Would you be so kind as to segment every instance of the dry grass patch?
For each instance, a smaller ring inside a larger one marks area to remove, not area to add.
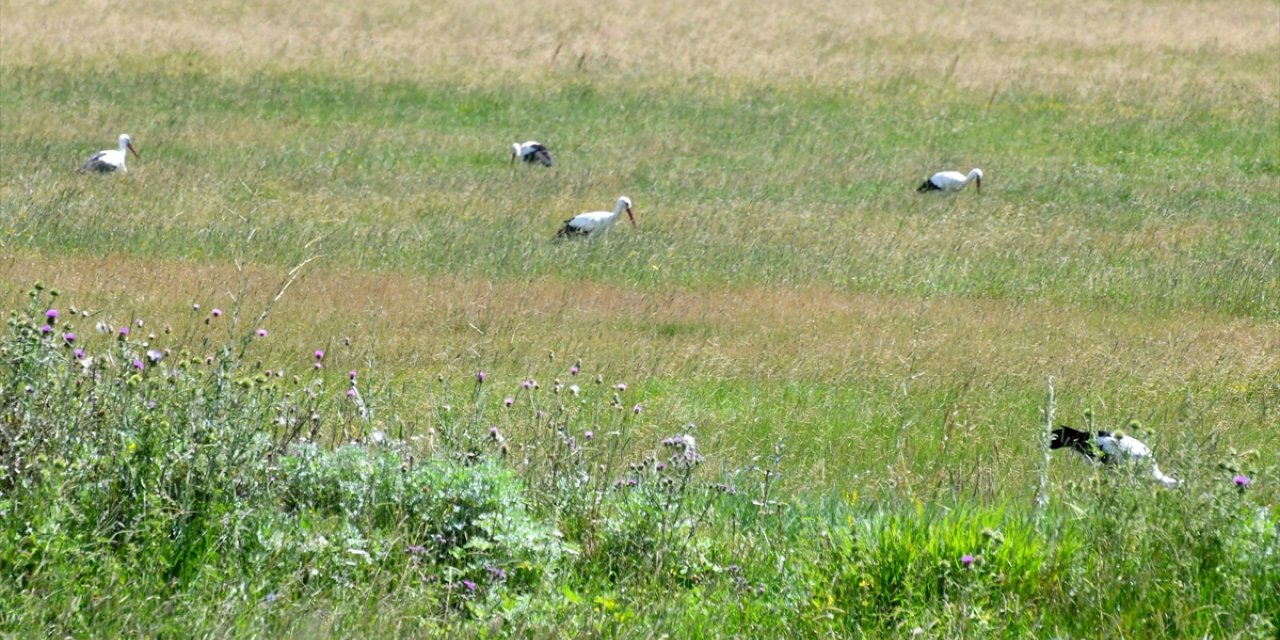
[[[1280,328],[1273,323],[1226,319],[1192,313],[1166,318],[1064,308],[1040,302],[947,298],[926,299],[846,293],[823,288],[794,289],[735,287],[642,291],[601,284],[543,278],[531,281],[487,280],[461,276],[413,276],[396,273],[336,273],[318,268],[302,276],[274,309],[268,324],[274,335],[270,348],[298,354],[354,336],[353,357],[404,373],[485,366],[508,370],[515,376],[540,367],[550,351],[564,358],[585,357],[632,379],[649,376],[845,381],[919,374],[940,384],[962,377],[993,385],[1000,381],[1035,387],[1048,375],[1089,388],[1132,382],[1174,390],[1195,381],[1248,382],[1280,371]],[[57,258],[23,255],[0,261],[0,279],[13,294],[38,279],[62,289],[70,303],[108,311],[118,323],[141,317],[180,325],[202,321],[189,310],[193,302],[230,309],[240,302],[242,334],[285,276],[282,270],[251,266],[238,273],[232,265],[131,259],[116,256]]]
[[[1274,97],[1277,90],[1275,25],[1280,21],[1280,9],[1266,0],[1167,3],[1096,0],[1080,3],[1029,2],[1012,4],[985,0],[964,3],[894,2],[847,3],[817,0],[781,4],[763,1],[698,3],[562,0],[551,3],[449,2],[424,5],[398,0],[380,0],[356,5],[307,3],[296,0],[250,3],[235,1],[124,4],[103,1],[26,3],[4,0],[0,37],[10,44],[3,55],[6,65],[50,58],[99,64],[111,57],[175,56],[232,75],[254,67],[313,68],[353,75],[463,74],[485,83],[496,73],[508,78],[536,79],[542,73],[581,70],[637,76],[685,75],[832,83],[910,75],[945,75],[961,85],[992,89],[1013,84],[1078,89],[1139,85],[1164,89],[1192,87],[1231,90],[1234,84]]]

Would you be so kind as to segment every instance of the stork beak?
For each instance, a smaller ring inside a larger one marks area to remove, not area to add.
[[[131,143],[127,143],[127,147],[135,156],[140,158],[140,157],[138,153],[134,148]]]
[[[516,154],[513,152],[511,156],[510,164],[513,165],[516,159]]]
[[[976,184],[976,191],[979,195],[980,194],[982,181],[981,177],[977,177],[975,182]]]
[[[633,227],[637,226],[635,220],[631,207],[627,207],[626,211],[628,215],[630,221]]]

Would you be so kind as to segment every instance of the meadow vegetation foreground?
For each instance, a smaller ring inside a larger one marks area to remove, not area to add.
[[[828,637],[1274,637],[1280,624],[1276,425],[1280,420],[1280,11],[1267,1],[1046,4],[800,3],[441,3],[428,8],[378,0],[358,6],[184,1],[155,6],[0,0],[0,294],[7,321],[0,352],[0,574],[0,635]],[[1140,437],[1179,486],[1168,491],[1134,468],[1110,472],[1047,450],[1049,422]],[[639,222],[584,243],[549,240],[566,218],[623,193],[637,199]],[[142,151],[123,176],[78,175],[85,155],[125,130]],[[912,192],[933,170],[982,166],[983,188],[937,198]],[[555,150],[554,167],[512,165],[510,141],[535,137]]]

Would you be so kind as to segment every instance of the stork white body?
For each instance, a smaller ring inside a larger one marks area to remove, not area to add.
[[[1142,442],[1134,438],[1123,435],[1106,435],[1101,431],[1095,439],[1095,444],[1104,453],[1104,462],[1109,461],[1107,456],[1126,463],[1131,462],[1150,466],[1153,478],[1162,485],[1171,488],[1178,486],[1179,481],[1163,473],[1155,462],[1150,449]]]
[[[952,193],[960,191],[971,182],[976,182],[976,190],[980,193],[983,174],[980,169],[974,168],[966,175],[956,171],[943,171],[933,175],[917,188],[917,192],[940,191],[944,193]]]
[[[549,167],[554,165],[554,161],[551,156],[548,148],[539,142],[530,140],[523,143],[512,143],[512,164],[518,158],[525,163],[530,164],[541,164]]]
[[[82,166],[80,171],[85,172],[111,173],[116,172],[127,172],[126,161],[126,150],[132,152],[138,158],[138,154],[131,144],[131,137],[127,134],[121,134],[118,140],[119,148],[100,151],[90,156]]]
[[[611,228],[623,211],[625,211],[632,225],[635,226],[631,200],[625,196],[618,198],[614,211],[599,211],[580,214],[566,221],[563,226],[557,233],[557,237],[586,236],[597,235],[605,233]]]

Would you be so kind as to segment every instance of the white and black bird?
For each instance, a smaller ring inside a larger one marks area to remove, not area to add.
[[[511,147],[512,151],[511,161],[513,165],[517,158],[527,164],[539,164],[549,167],[554,165],[554,161],[547,147],[536,141],[527,141],[523,143],[513,143]]]
[[[607,232],[624,210],[634,228],[636,224],[632,209],[632,202],[628,197],[623,196],[618,199],[614,211],[599,211],[580,214],[566,221],[563,227],[556,233],[556,238],[562,238],[599,235]]]
[[[1142,442],[1130,436],[1103,431],[1092,433],[1078,430],[1065,426],[1061,426],[1051,432],[1050,449],[1071,448],[1083,455],[1092,462],[1099,462],[1105,465],[1132,463],[1150,466],[1153,479],[1165,487],[1174,488],[1180,485],[1179,481],[1163,473],[1155,462],[1150,449]]]
[[[90,156],[81,167],[80,172],[95,172],[100,173],[127,172],[126,163],[126,150],[132,152],[136,157],[140,157],[132,145],[130,135],[121,133],[118,140],[118,149],[110,149],[97,152]]]
[[[971,182],[975,182],[977,192],[980,193],[983,175],[981,169],[974,168],[966,175],[956,171],[945,171],[936,173],[926,180],[917,188],[917,192],[940,191],[944,193],[951,193],[958,192]]]

